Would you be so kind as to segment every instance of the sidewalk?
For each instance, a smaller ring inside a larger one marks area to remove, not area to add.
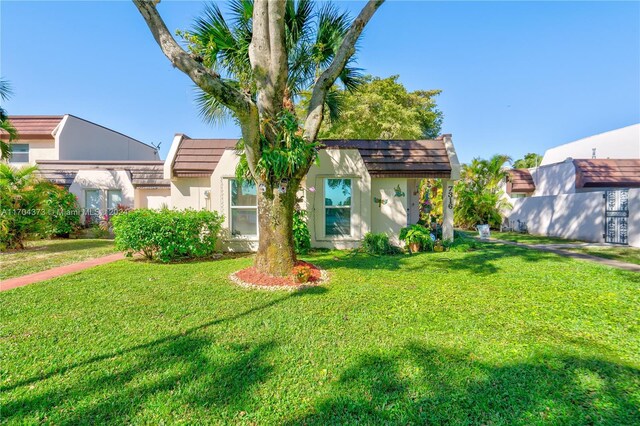
[[[62,266],[39,272],[23,276],[0,281],[0,291],[4,291],[53,278],[67,274],[84,270],[92,267],[109,263],[124,259],[124,255],[121,253],[115,253],[115,254],[88,260],[68,265]]]
[[[586,254],[564,250],[563,248],[579,247],[586,245],[581,243],[573,244],[570,243],[566,244],[532,244],[520,243],[491,238],[484,241],[516,246],[523,246],[532,249],[549,252],[563,256],[583,260],[590,261],[612,267],[633,272],[640,272],[640,265],[618,261],[616,260],[603,258]]]

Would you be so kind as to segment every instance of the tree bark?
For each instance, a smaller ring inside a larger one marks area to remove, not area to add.
[[[258,214],[259,236],[259,247],[256,255],[255,266],[260,272],[275,276],[285,276],[290,275],[296,261],[295,248],[293,234],[293,213],[296,201],[296,194],[300,181],[289,181],[286,193],[280,193],[278,187],[263,193],[258,192]]]

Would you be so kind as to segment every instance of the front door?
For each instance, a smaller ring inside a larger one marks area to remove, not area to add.
[[[628,220],[629,214],[628,193],[628,189],[620,189],[618,190],[607,190],[605,193],[605,232],[604,237],[606,243],[628,245]]]

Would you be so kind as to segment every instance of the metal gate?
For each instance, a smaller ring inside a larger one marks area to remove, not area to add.
[[[628,198],[628,189],[621,189],[619,190],[607,190],[604,195],[605,199],[605,230],[604,237],[606,243],[628,245],[628,219],[629,215]]]

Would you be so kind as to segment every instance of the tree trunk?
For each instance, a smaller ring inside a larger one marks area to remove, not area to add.
[[[296,194],[298,186],[298,182],[289,182],[285,193],[281,194],[278,188],[262,193],[258,192],[258,211],[259,245],[255,261],[255,266],[259,272],[274,276],[287,276],[291,274],[296,261],[295,249],[293,235],[293,213],[296,200]]]

